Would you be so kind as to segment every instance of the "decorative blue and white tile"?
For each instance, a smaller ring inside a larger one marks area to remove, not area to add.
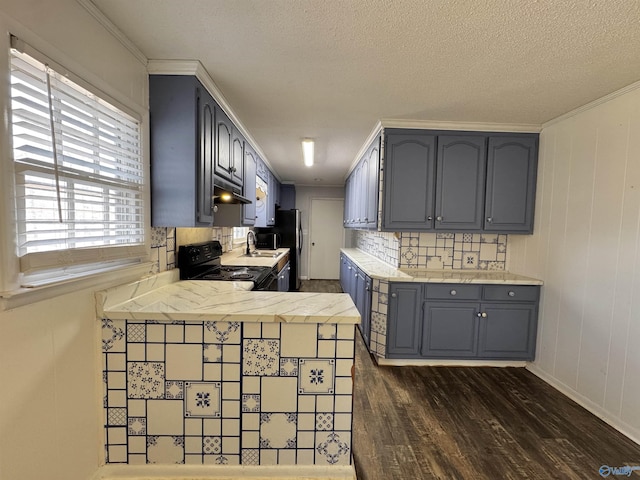
[[[213,363],[218,363],[222,361],[222,346],[218,344],[204,344],[204,362]]]
[[[260,438],[260,447],[270,449],[296,449],[297,414],[293,413],[261,413]]]
[[[126,408],[109,408],[108,410],[107,421],[108,425],[113,426],[123,426],[127,424],[127,412]]]
[[[334,426],[334,413],[317,413],[315,417],[316,417],[316,422],[315,429],[318,431],[329,431],[333,430]]]
[[[128,398],[160,399],[164,397],[164,388],[165,377],[164,364],[157,362],[128,362],[127,377],[127,390]]]
[[[218,455],[222,453],[222,441],[221,437],[217,436],[206,436],[202,438],[202,443],[203,453],[206,455]]]
[[[336,324],[319,324],[318,327],[318,339],[323,340],[332,339],[336,339]]]
[[[199,383],[193,382],[185,382],[185,401],[184,405],[185,411],[185,417],[214,418],[221,418],[221,382],[215,382]]]
[[[125,345],[125,335],[124,331],[121,327],[122,322],[115,323],[109,319],[102,319],[102,352],[113,351],[124,351]]]
[[[240,322],[222,322],[208,321],[204,324],[206,329],[205,336],[205,341],[209,343],[240,343]]]
[[[127,342],[145,342],[145,333],[146,329],[144,324],[128,324],[127,327]]]
[[[298,372],[298,358],[280,358],[280,376],[297,376]]]
[[[257,449],[242,449],[241,458],[242,465],[260,465],[260,451]]]
[[[333,465],[340,464],[350,464],[350,436],[348,432],[336,432],[324,433],[318,432],[316,435],[316,464],[320,464],[323,462]]]
[[[243,341],[243,375],[277,376],[279,372],[279,340],[248,339]]]
[[[256,394],[242,394],[242,412],[260,412],[260,395]]]
[[[128,417],[128,435],[138,436],[141,435],[146,435],[147,431],[146,426],[146,417]]]
[[[153,248],[167,245],[167,227],[151,227],[151,247]]]
[[[184,399],[184,382],[180,381],[165,381],[165,399]]]
[[[299,359],[298,394],[334,394],[335,367],[335,359]]]
[[[462,269],[478,269],[479,265],[478,258],[478,253],[474,252],[464,252],[463,255]]]
[[[184,464],[184,437],[180,436],[147,436],[147,462],[151,464]]]

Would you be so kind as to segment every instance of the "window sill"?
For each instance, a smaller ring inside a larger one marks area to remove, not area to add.
[[[88,288],[98,288],[102,289],[111,286],[128,282],[152,273],[154,262],[143,262],[130,266],[121,266],[91,274],[87,274],[63,280],[46,285],[32,288],[21,288],[14,290],[0,293],[0,311],[8,310],[71,293]]]

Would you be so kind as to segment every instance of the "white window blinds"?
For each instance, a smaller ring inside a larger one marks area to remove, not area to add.
[[[19,43],[12,37],[11,68],[11,119],[16,188],[17,232],[18,254],[23,272],[142,256],[146,253],[144,243],[144,179],[139,121],[95,95],[44,63],[15,48]]]

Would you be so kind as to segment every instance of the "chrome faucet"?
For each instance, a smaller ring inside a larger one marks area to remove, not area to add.
[[[246,255],[250,255],[251,254],[250,249],[250,237],[253,237],[253,242],[255,247],[257,240],[255,234],[253,230],[248,230],[246,242]]]

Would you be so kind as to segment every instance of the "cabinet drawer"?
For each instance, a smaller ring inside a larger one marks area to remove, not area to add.
[[[499,285],[484,286],[483,300],[496,301],[525,301],[529,302],[538,300],[539,292],[539,286],[531,286]]]
[[[481,285],[449,284],[429,284],[426,288],[425,298],[428,299],[451,300],[473,300],[477,301],[480,299],[481,291]]]

